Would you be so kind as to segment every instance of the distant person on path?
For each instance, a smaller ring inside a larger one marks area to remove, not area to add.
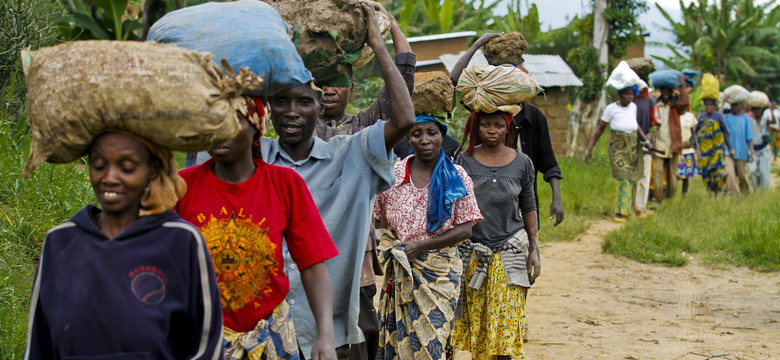
[[[186,183],[177,175],[172,152],[135,135],[120,131],[108,131],[96,137],[87,151],[89,178],[100,206],[87,205],[69,220],[49,231],[44,242],[30,301],[29,331],[24,359],[222,359],[222,321],[219,292],[204,239],[196,228],[182,219],[171,209],[186,191]]]
[[[679,74],[679,86],[675,89],[668,87],[660,88],[661,94],[658,102],[653,112],[654,116],[653,123],[656,127],[655,141],[654,146],[658,151],[653,153],[653,165],[654,201],[660,203],[666,198],[672,198],[676,193],[677,167],[680,154],[683,148],[683,143],[680,124],[680,108],[689,106],[689,96],[685,84],[684,75]],[[666,180],[666,187],[663,185]],[[663,194],[666,188],[666,195]]]
[[[588,147],[585,158],[586,164],[591,161],[593,148],[608,125],[610,126],[609,155],[613,178],[619,181],[616,196],[616,204],[614,220],[618,222],[624,222],[631,214],[631,205],[636,181],[642,178],[644,168],[643,161],[642,146],[638,140],[641,136],[645,144],[649,145],[649,141],[639,127],[637,121],[636,105],[632,101],[639,91],[637,86],[632,86],[618,90],[619,101],[609,104],[605,109],[599,126],[593,136]]]
[[[462,285],[465,291],[459,305],[450,340],[451,347],[470,352],[475,360],[524,358],[523,331],[525,320],[525,298],[529,288],[541,273],[541,265],[537,235],[537,223],[533,185],[535,172],[528,156],[514,149],[514,137],[508,136],[512,128],[512,115],[505,112],[490,113],[472,112],[465,127],[463,143],[470,138],[468,149],[456,156],[455,163],[463,167],[474,182],[474,191],[484,220],[474,225],[471,238],[459,246],[459,251],[465,267]],[[475,146],[477,138],[481,139],[481,145]]]
[[[694,136],[697,125],[697,120],[695,116],[685,108],[680,108],[680,117],[681,131],[683,143],[683,148],[677,169],[677,176],[682,182],[682,195],[687,194],[689,187],[689,179],[700,174],[700,170],[697,165],[696,158],[695,143],[698,139]]]
[[[753,148],[754,150],[754,157],[749,163],[749,175],[754,189],[768,189],[770,184],[770,175],[772,158],[771,149],[769,145],[772,141],[769,132],[769,122],[771,119],[772,112],[763,107],[752,107],[751,112],[753,116],[750,120],[754,142]],[[764,116],[766,114],[771,116]]]
[[[731,136],[724,115],[716,111],[717,104],[715,99],[704,98],[703,100],[705,111],[699,115],[695,131],[698,163],[705,185],[708,194],[713,195],[717,195],[724,190],[724,183],[726,175],[725,163],[730,151],[732,157],[734,153],[731,143]]]
[[[634,206],[637,216],[641,217],[646,213],[649,196],[649,191],[650,179],[652,175],[652,153],[643,147],[642,152],[643,161],[642,178],[637,181],[636,190],[634,201]],[[645,134],[648,140],[653,141],[652,133],[650,132],[652,119],[652,109],[656,106],[657,102],[656,98],[649,94],[648,88],[640,89],[640,95],[634,97],[633,103],[637,106],[637,121],[639,129]],[[647,77],[645,75],[642,80],[647,81]]]
[[[769,133],[772,140],[770,144],[772,147],[773,156],[773,160],[776,160],[779,152],[780,152],[780,109],[778,109],[776,102],[772,101],[769,108],[765,111],[762,117],[767,119],[769,126]]]
[[[394,164],[396,181],[390,189],[377,195],[373,213],[378,222],[377,229],[384,229],[379,249],[386,276],[380,297],[379,308],[380,330],[378,359],[391,360],[395,359],[442,360],[460,292],[460,284],[463,266],[457,250],[457,245],[472,236],[472,225],[482,220],[475,196],[471,179],[463,168],[454,164],[441,146],[448,127],[433,116],[417,115],[415,125],[407,136],[415,153]]]
[[[727,187],[727,194],[746,194],[750,192],[750,184],[747,172],[747,164],[753,160],[754,156],[752,127],[749,118],[746,113],[744,103],[733,103],[731,106],[731,113],[724,116],[731,134],[731,138],[734,152],[733,163],[735,179],[739,184],[739,188],[730,190]]]

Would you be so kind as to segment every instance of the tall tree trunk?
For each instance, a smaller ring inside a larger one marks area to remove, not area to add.
[[[586,149],[598,122],[598,119],[606,106],[606,91],[602,89],[598,100],[593,102],[585,102],[578,98],[575,102],[569,116],[569,133],[567,139],[568,147],[567,156],[572,156],[583,153]],[[609,30],[608,25],[603,15],[608,4],[608,0],[593,0],[594,29],[592,45],[598,50],[598,60],[599,64],[603,65],[603,78],[607,77],[606,71],[607,67],[609,50],[606,42]]]

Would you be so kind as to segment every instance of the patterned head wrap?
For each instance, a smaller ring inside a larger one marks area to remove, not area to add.
[[[253,158],[261,158],[260,139],[264,134],[267,129],[268,123],[270,116],[270,108],[267,99],[260,97],[241,96],[231,99],[231,103],[234,109],[245,117],[249,122],[258,132],[254,139],[252,147],[252,154]]]
[[[482,112],[471,112],[466,124],[460,145],[459,144],[458,151],[459,151],[464,143],[469,139],[469,144],[466,150],[466,154],[471,155],[475,146],[480,140],[478,136],[479,123],[481,119],[491,114]],[[505,145],[511,148],[515,148],[515,142],[514,128],[512,125],[512,114],[500,111],[496,113],[502,116],[506,122],[508,130],[507,135],[504,140]]]
[[[445,154],[441,147],[431,175],[426,216],[426,231],[432,233],[440,229],[443,224],[452,216],[452,207],[453,203],[467,195],[467,190],[459,173],[449,156]],[[446,134],[447,130],[447,126],[434,117],[429,115],[418,115],[415,120],[415,123],[435,122],[442,132],[442,139]]]

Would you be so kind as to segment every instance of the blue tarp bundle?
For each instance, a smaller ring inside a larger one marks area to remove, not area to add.
[[[680,72],[676,70],[660,70],[649,74],[649,78],[654,88],[675,88],[679,86],[679,78]]]
[[[307,83],[312,79],[312,75],[306,68],[293,43],[288,36],[288,27],[277,10],[264,2],[254,0],[220,3],[207,3],[174,11],[165,15],[152,26],[147,40],[174,45],[196,51],[208,51],[214,55],[214,62],[218,63],[225,58],[236,72],[240,68],[247,67],[264,79],[262,90],[251,95],[271,96],[287,88]]]

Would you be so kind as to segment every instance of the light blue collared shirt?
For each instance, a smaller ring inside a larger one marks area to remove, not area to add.
[[[393,171],[394,155],[386,150],[384,135],[384,120],[379,122],[351,136],[335,136],[328,143],[315,137],[313,147],[307,159],[295,161],[283,150],[278,140],[264,137],[261,141],[263,159],[269,163],[294,169],[302,176],[310,191],[324,223],[340,253],[337,257],[326,261],[333,292],[333,313],[335,346],[361,343],[364,338],[358,326],[360,277],[362,262],[365,252],[375,195],[389,188],[396,179]],[[299,345],[306,358],[310,358],[311,349],[317,335],[316,323],[301,282],[300,272],[290,255],[285,243],[283,253],[285,261],[285,272],[290,282],[290,289],[286,298],[290,305]]]

